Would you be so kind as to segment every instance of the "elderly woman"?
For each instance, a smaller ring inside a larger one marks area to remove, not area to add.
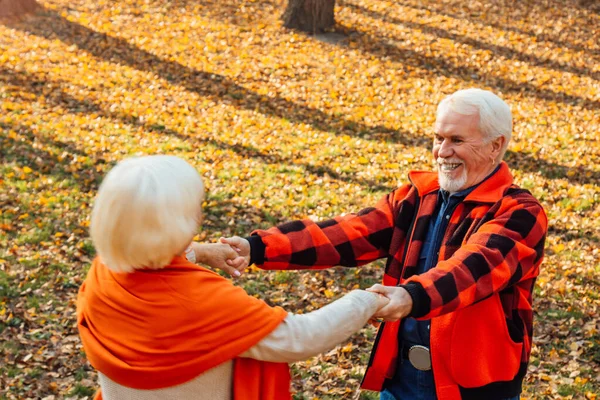
[[[302,360],[334,347],[362,327],[388,300],[373,293],[356,290],[317,311],[303,315],[293,315],[248,295],[225,278],[186,259],[186,249],[199,228],[204,191],[202,180],[194,168],[181,159],[170,156],[149,156],[124,160],[109,172],[99,190],[92,213],[91,236],[98,253],[80,290],[77,305],[78,327],[87,358],[98,371],[101,390],[95,398],[109,400],[184,399],[290,399],[290,377],[287,363]],[[226,244],[206,244],[195,248],[199,263],[206,256],[224,263],[237,263],[238,254]]]

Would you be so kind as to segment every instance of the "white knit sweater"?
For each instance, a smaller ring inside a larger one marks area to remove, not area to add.
[[[330,349],[349,338],[352,334],[360,329],[377,310],[377,295],[361,290],[355,290],[336,301],[320,309],[307,314],[295,315],[290,313],[286,318],[273,332],[240,356],[266,361],[289,363],[306,359]],[[118,384],[99,372],[98,374],[104,400],[232,400],[233,361],[228,361],[212,369],[181,385],[155,390],[141,390],[129,388]]]

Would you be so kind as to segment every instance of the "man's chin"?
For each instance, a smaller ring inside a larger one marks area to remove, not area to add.
[[[466,183],[466,179],[461,179],[462,177],[457,179],[452,177],[448,176],[448,174],[440,171],[438,173],[438,179],[441,189],[445,190],[451,193],[459,192]]]

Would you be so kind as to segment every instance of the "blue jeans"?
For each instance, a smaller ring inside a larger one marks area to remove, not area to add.
[[[422,371],[415,369],[408,360],[402,359],[398,364],[397,370],[394,379],[386,381],[384,389],[380,394],[380,400],[437,400],[435,389],[435,385],[432,370],[428,371]],[[520,395],[515,396],[504,400],[520,400]]]
[[[435,384],[432,370],[426,371],[421,371],[413,367],[409,360],[405,359],[401,359],[397,366],[396,373],[394,379],[386,381],[385,390],[381,392],[380,400],[436,400]]]

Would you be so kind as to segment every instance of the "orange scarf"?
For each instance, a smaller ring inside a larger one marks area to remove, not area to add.
[[[283,309],[270,307],[262,301],[247,295],[244,290],[214,272],[191,263],[181,257],[175,257],[170,266],[157,270],[139,270],[129,274],[112,272],[96,258],[79,292],[77,303],[77,318],[79,331],[87,358],[94,367],[120,385],[138,389],[156,389],[179,385],[226,361],[234,359],[234,400],[261,400],[290,399],[290,378],[288,364],[263,362],[235,357],[253,346],[275,329],[287,315]]]

